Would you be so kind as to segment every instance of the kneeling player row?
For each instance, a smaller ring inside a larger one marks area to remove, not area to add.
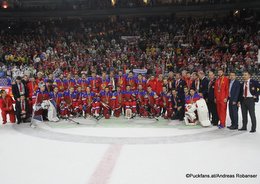
[[[117,90],[112,92],[108,87],[98,93],[93,92],[90,87],[86,87],[86,91],[81,91],[80,88],[76,90],[72,87],[68,90],[63,92],[59,92],[57,87],[55,87],[53,92],[47,92],[44,84],[35,92],[33,103],[39,104],[46,100],[50,100],[55,104],[57,111],[61,118],[65,118],[71,116],[97,116],[101,114],[107,118],[108,118],[112,115],[118,117],[121,115],[130,115],[126,112],[131,112],[131,117],[137,115],[144,117],[155,117],[162,116],[168,119],[178,119],[183,120],[184,116],[184,112],[185,100],[183,96],[178,96],[177,91],[173,89],[170,93],[167,90],[164,86],[161,94],[157,94],[153,91],[151,87],[148,87],[147,90],[143,90],[141,84],[138,88],[138,90],[134,91],[130,89],[130,86],[127,86],[125,91],[124,89],[123,92],[119,86]]]

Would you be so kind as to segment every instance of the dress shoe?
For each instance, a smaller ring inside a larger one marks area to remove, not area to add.
[[[237,130],[239,128],[237,127],[232,126],[231,125],[230,130]]]
[[[247,129],[245,128],[241,128],[237,130],[241,131],[247,131]]]
[[[255,133],[257,131],[255,130],[251,130],[250,133]]]
[[[233,127],[232,124],[231,126],[227,126],[228,129],[229,127],[229,129]]]

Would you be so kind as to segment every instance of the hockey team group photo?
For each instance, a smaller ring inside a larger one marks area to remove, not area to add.
[[[38,72],[36,77],[32,76],[17,76],[12,80],[11,89],[13,97],[8,94],[5,90],[1,90],[1,105],[3,124],[7,123],[7,114],[10,118],[10,122],[19,124],[29,122],[35,126],[34,122],[45,121],[59,122],[60,119],[72,119],[76,117],[100,119],[105,117],[105,119],[122,117],[132,119],[137,117],[158,119],[162,118],[170,120],[178,120],[188,126],[199,124],[206,127],[211,125],[216,126],[221,129],[226,127],[227,109],[229,109],[229,116],[231,124],[228,128],[232,130],[238,129],[238,112],[241,108],[242,116],[242,126],[239,130],[243,131],[247,129],[248,120],[247,116],[250,115],[252,124],[250,132],[256,132],[255,104],[259,99],[259,82],[251,78],[250,72],[244,71],[241,83],[237,78],[236,73],[231,71],[225,76],[223,69],[205,72],[201,70],[191,73],[185,70],[179,73],[169,72],[166,76],[160,73],[156,74],[146,74],[147,70],[143,69],[134,69],[135,73],[131,71],[126,72],[122,71],[111,71],[108,73],[104,70],[99,76],[93,71],[89,77],[85,74],[66,74],[62,73],[55,77],[53,73],[47,75],[42,72]]]

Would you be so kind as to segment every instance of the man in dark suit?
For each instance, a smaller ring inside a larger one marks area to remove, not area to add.
[[[249,72],[244,72],[243,74],[243,78],[244,82],[241,87],[240,97],[242,113],[243,125],[241,129],[238,130],[242,131],[246,131],[247,130],[248,116],[248,110],[251,119],[252,125],[250,133],[252,133],[256,132],[256,127],[257,121],[256,123],[255,108],[255,102],[258,102],[259,100],[259,82],[252,79],[251,80],[251,76]]]
[[[200,87],[200,81],[198,73],[194,72],[192,74],[192,81],[193,79],[191,86],[191,88],[195,89],[197,93],[198,91],[199,93]]]
[[[171,99],[173,110],[172,118],[170,119],[174,120],[179,119],[181,121],[185,120],[184,119],[184,112],[185,112],[184,108],[185,104],[185,100],[184,99],[179,97],[178,94],[177,90],[175,89],[172,90]]]
[[[175,78],[175,79],[172,85],[173,86],[173,90],[174,89],[177,91],[178,97],[180,100],[182,102],[185,102],[185,96],[184,87],[186,86],[186,82],[182,79],[181,80],[181,75],[180,73],[176,73]],[[184,110],[182,111],[180,111],[180,120],[183,120],[184,116],[184,113],[185,103],[183,103],[182,109]]]
[[[231,126],[227,127],[232,130],[238,129],[238,105],[240,90],[240,83],[237,79],[236,81],[236,76],[235,72],[230,72],[229,78],[230,76],[229,91],[229,99],[228,97],[229,103],[229,114],[231,121]]]
[[[20,97],[20,102],[19,100],[16,104],[16,112],[17,124],[20,124],[22,122],[26,122],[28,119],[30,115],[29,112],[29,106],[28,102],[23,94],[21,94]]]
[[[207,98],[208,92],[208,87],[209,81],[206,77],[204,72],[203,71],[199,71],[198,75],[199,75],[200,82],[199,91],[200,96],[201,96],[205,99]]]
[[[13,96],[15,100],[15,107],[17,108],[19,105],[20,107],[21,95],[25,96],[26,100],[28,97],[28,90],[27,86],[20,76],[18,76],[15,81],[15,82],[12,83],[12,90]],[[18,119],[17,119],[19,124],[22,121]]]
[[[24,82],[20,76],[19,75],[16,79],[16,80],[12,85],[12,90],[13,96],[15,100],[16,101],[20,101],[20,97],[22,93],[27,99],[28,97],[28,91],[27,87]]]
[[[175,89],[176,89],[179,97],[184,99],[185,97],[184,87],[186,86],[186,82],[182,79],[181,80],[181,75],[180,73],[176,73],[175,78],[175,80],[174,80],[172,85],[174,90]]]
[[[209,116],[212,116],[211,120],[211,124],[214,126],[217,126],[218,124],[219,119],[218,116],[216,107],[214,91],[214,88],[216,80],[214,72],[210,71],[209,70],[208,76],[210,80],[208,86],[208,95],[206,99],[205,99],[207,103],[209,111]]]

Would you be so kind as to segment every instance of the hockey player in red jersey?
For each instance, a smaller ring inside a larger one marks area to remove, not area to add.
[[[82,95],[83,112],[83,114],[84,117],[90,117],[88,116],[92,115],[92,111],[91,110],[93,106],[94,103],[95,93],[91,91],[90,87],[88,87],[90,86],[86,87],[86,93],[85,91]],[[95,107],[94,107],[95,109],[97,108]]]
[[[113,113],[113,114],[115,117],[119,117],[121,115],[123,106],[124,104],[123,99],[123,95],[120,87],[117,87],[117,89],[113,94],[112,98],[111,99],[111,106]]]
[[[135,97],[137,105],[138,113],[139,115],[143,117],[146,116],[147,116],[147,111],[146,113],[145,105],[148,105],[145,103],[149,101],[145,100],[145,98],[146,94],[147,94],[145,90],[143,90],[143,85],[141,84],[138,85],[138,89],[135,93]]]
[[[113,94],[109,91],[109,87],[106,87],[105,89],[100,92],[101,102],[103,111],[103,115],[107,118],[111,117],[110,116],[110,112],[111,108],[110,106],[110,102],[112,95]]]

